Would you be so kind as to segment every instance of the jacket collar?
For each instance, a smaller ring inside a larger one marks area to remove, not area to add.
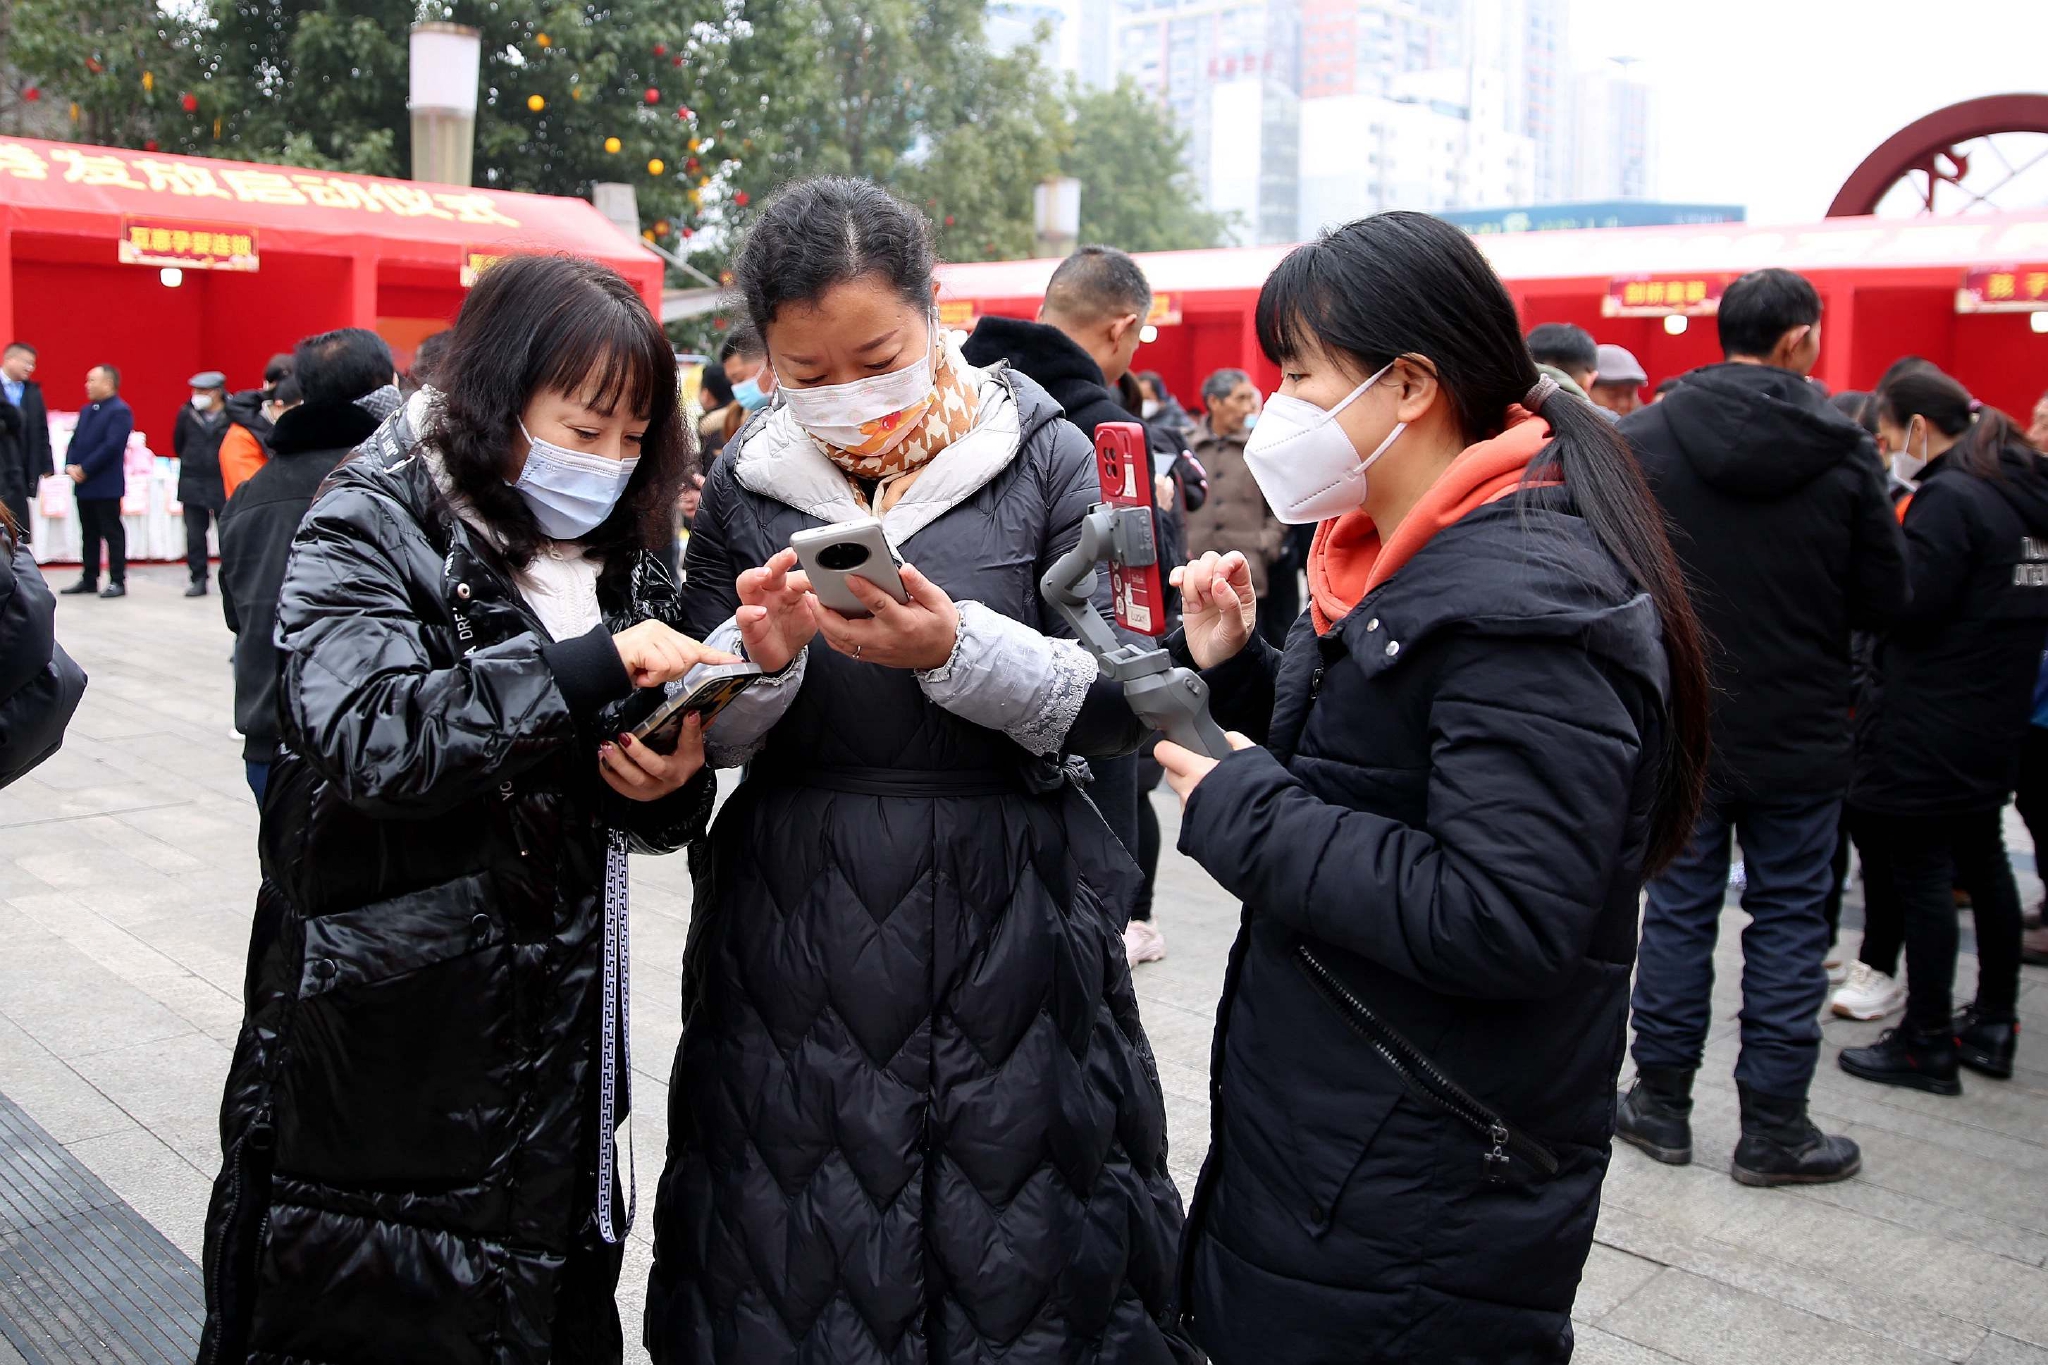
[[[1001,473],[1015,458],[1024,441],[1023,410],[1007,376],[1000,370],[982,370],[968,364],[955,348],[952,362],[979,395],[975,426],[934,458],[881,518],[886,535],[898,546],[963,502]],[[844,472],[826,457],[815,440],[798,425],[786,407],[779,406],[741,434],[732,470],[743,488],[831,524],[871,515],[856,499]]]
[[[352,403],[304,404],[285,411],[271,429],[267,442],[274,455],[287,456],[309,452],[353,449],[371,436],[379,426],[376,417]]]

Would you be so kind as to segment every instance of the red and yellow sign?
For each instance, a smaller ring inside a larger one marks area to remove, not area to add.
[[[978,320],[978,310],[976,302],[969,300],[944,300],[938,304],[940,326],[950,330],[971,331]]]
[[[256,228],[247,225],[123,216],[117,254],[122,264],[256,272],[259,267]]]
[[[1182,314],[1179,306],[1180,300],[1170,293],[1157,293],[1153,297],[1150,311],[1146,319],[1146,324],[1154,326],[1169,326],[1182,324]]]
[[[465,248],[459,274],[459,281],[462,288],[467,289],[473,287],[477,280],[484,271],[504,258],[506,252],[481,250],[474,248]]]
[[[2025,264],[1973,268],[1967,271],[1964,283],[1957,295],[1957,312],[2030,312],[2048,310],[2048,264]]]
[[[1606,317],[1649,317],[1670,315],[1711,316],[1716,313],[1727,282],[1726,276],[1661,277],[1642,275],[1616,277],[1610,283],[1608,295],[1603,301],[1602,315]]]

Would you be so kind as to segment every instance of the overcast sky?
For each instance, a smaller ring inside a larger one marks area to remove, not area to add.
[[[1818,220],[1853,167],[1892,132],[1925,113],[1964,98],[2013,91],[2048,91],[2048,0],[1657,0],[1574,0],[1570,21],[1573,52],[1581,68],[1618,54],[1643,58],[1636,70],[1657,91],[1658,199],[1745,203],[1754,222]]]

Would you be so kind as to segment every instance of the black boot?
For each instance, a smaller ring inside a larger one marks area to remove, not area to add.
[[[1907,1025],[1885,1031],[1875,1045],[1842,1050],[1838,1063],[1845,1072],[1866,1080],[1950,1096],[1962,1093],[1958,1073],[1958,1056],[1955,1038],[1950,1032],[1922,1033]]]
[[[1980,1012],[1978,1005],[1974,1001],[1960,1011],[1953,1022],[1960,1065],[1995,1079],[2011,1079],[2020,1025],[2016,1019],[1997,1019]]]
[[[1692,1106],[1691,1092],[1695,1073],[1691,1070],[1642,1067],[1631,1090],[1620,1100],[1617,1113],[1616,1136],[1661,1162],[1675,1165],[1686,1165],[1693,1159],[1689,1117]]]
[[[193,579],[183,595],[188,598],[205,597],[209,591],[206,579]]]
[[[1860,1171],[1860,1149],[1852,1139],[1824,1134],[1807,1116],[1806,1100],[1769,1096],[1738,1083],[1741,1111],[1741,1136],[1734,1154],[1730,1176],[1740,1184],[1759,1187],[1829,1183],[1850,1179]]]

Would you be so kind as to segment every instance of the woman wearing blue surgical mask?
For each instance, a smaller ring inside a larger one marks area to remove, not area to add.
[[[1392,212],[1355,222],[1291,253],[1265,283],[1257,308],[1259,343],[1283,376],[1244,455],[1279,516],[1316,529],[1307,567],[1312,608],[1277,650],[1255,632],[1252,585],[1242,555],[1208,555],[1176,572],[1185,597],[1181,658],[1206,670],[1215,714],[1239,749],[1219,762],[1162,742],[1157,755],[1185,804],[1179,844],[1246,904],[1218,1010],[1209,1154],[1190,1208],[1182,1284],[1193,1333],[1212,1361],[1565,1362],[1573,1353],[1571,1311],[1607,1168],[1642,882],[1687,840],[1702,797],[1708,700],[1701,639],[1658,512],[1628,450],[1596,410],[1537,374],[1508,294],[1468,235],[1428,215]]]
[[[728,659],[677,633],[678,599],[660,553],[689,454],[671,348],[644,303],[615,272],[570,258],[517,256],[491,269],[467,298],[437,375],[335,472],[298,528],[277,604],[281,745],[265,795],[245,1019],[223,1102],[224,1161],[207,1222],[205,1360],[619,1361],[623,1339],[612,1296],[633,1211],[630,1144],[615,1135],[630,1107],[626,851],[670,851],[703,827],[713,792],[694,727],[668,756],[624,736],[618,703],[701,662]]]
[[[733,268],[778,380],[781,403],[750,422],[709,476],[687,551],[686,618],[711,643],[740,648],[774,676],[736,701],[706,737],[711,762],[748,768],[693,865],[696,899],[684,969],[684,1027],[670,1090],[669,1160],[657,1198],[645,1341],[658,1365],[738,1365],[796,1359],[1160,1365],[1193,1358],[1174,1330],[1172,1266],[1181,1209],[1166,1161],[1163,1096],[1137,1011],[1121,933],[1139,873],[1076,783],[1077,755],[1129,752],[1141,733],[1125,702],[1040,598],[1037,585],[1099,495],[1093,450],[1041,388],[1015,371],[974,368],[936,324],[931,229],[919,213],[869,183],[828,178],[792,186],[759,216]],[[848,620],[818,603],[785,548],[792,532],[874,514],[904,560],[905,604],[854,578],[874,615]]]

